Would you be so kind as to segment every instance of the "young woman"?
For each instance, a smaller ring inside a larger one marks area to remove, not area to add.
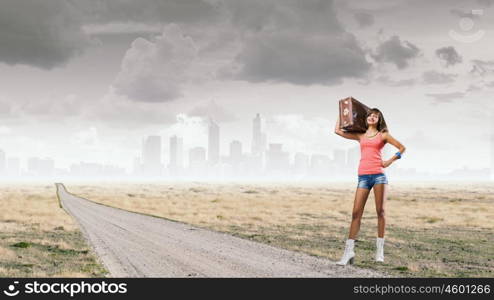
[[[366,116],[366,133],[351,133],[340,130],[340,120],[338,115],[335,129],[335,133],[345,138],[360,141],[361,157],[358,172],[358,183],[355,196],[349,235],[346,244],[344,253],[337,265],[346,265],[349,261],[352,265],[355,256],[354,249],[354,242],[360,228],[361,220],[366,202],[371,189],[374,188],[375,203],[378,221],[378,236],[376,240],[376,253],[375,260],[378,262],[384,262],[384,255],[385,211],[385,203],[388,182],[384,169],[393,163],[395,160],[400,159],[406,148],[398,141],[389,134],[383,115],[377,108],[372,108]],[[394,156],[387,160],[383,161],[381,157],[381,151],[386,143],[390,143],[400,150]]]

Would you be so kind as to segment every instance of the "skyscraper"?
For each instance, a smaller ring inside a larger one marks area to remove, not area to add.
[[[267,137],[265,132],[262,132],[261,135],[261,141],[260,148],[261,152],[265,151],[267,148]]]
[[[41,158],[36,157],[32,157],[28,159],[28,160],[27,166],[28,172],[31,176],[53,176],[54,174],[54,160],[50,158],[41,159]]]
[[[314,176],[328,176],[331,172],[330,168],[331,162],[329,156],[321,154],[312,154],[310,160],[310,174]],[[339,174],[342,170],[336,170],[338,171],[332,173],[334,173]]]
[[[202,147],[194,147],[189,150],[189,166],[192,166],[198,164],[203,164],[205,161],[205,154],[206,152],[204,148]]]
[[[142,174],[142,162],[141,157],[134,157],[133,164],[133,173],[134,175],[138,175]]]
[[[203,147],[194,147],[189,150],[189,175],[196,176],[201,176],[205,175],[206,171],[206,149]]]
[[[245,175],[245,168],[242,168],[242,164],[244,161],[244,159],[242,151],[242,145],[240,141],[236,140],[235,140],[230,143],[229,163],[230,161],[230,173],[234,176]]]
[[[282,150],[282,144],[276,143],[269,144],[269,148],[266,152],[266,171],[279,171],[283,172],[288,170],[289,166],[289,153]]]
[[[161,152],[162,154],[161,136],[148,136],[143,143],[142,156],[142,164],[143,162],[142,170],[144,175],[153,176],[157,176],[161,174],[162,167]]]
[[[32,175],[39,175],[39,158],[35,157],[31,157],[30,159],[29,157],[27,164],[27,168],[28,172]]]
[[[183,138],[182,138],[175,135],[170,138],[170,160],[169,164],[170,170],[175,175],[178,170],[183,168]]]
[[[253,120],[253,127],[252,146],[251,153],[254,155],[258,155],[262,153],[263,149],[263,135],[261,129],[261,118],[259,113],[257,113],[255,118]]]
[[[15,157],[9,157],[7,161],[7,165],[6,172],[9,176],[19,176],[20,174],[20,159]]]
[[[213,164],[217,164],[219,161],[220,151],[220,147],[219,126],[211,119],[210,118],[208,137],[208,159],[209,163]]]
[[[242,145],[240,141],[235,140],[230,143],[230,159],[232,163],[239,163],[242,157]]]
[[[299,152],[297,152],[294,157],[293,170],[294,174],[307,174],[309,167],[309,156],[306,154]]]
[[[341,149],[335,149],[333,153],[334,153],[335,168],[336,166],[337,170],[337,172],[341,172],[345,170],[346,168],[346,151]]]
[[[360,147],[357,145],[347,150],[347,164],[350,171],[354,173],[357,172],[359,163],[360,161]]]

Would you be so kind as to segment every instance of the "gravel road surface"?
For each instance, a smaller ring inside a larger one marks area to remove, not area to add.
[[[56,184],[57,192],[63,208],[78,221],[84,235],[112,277],[390,277],[375,271],[349,266],[337,266],[334,261],[286,250],[221,233],[195,227],[182,223],[126,211],[92,202],[69,193],[63,184]]]

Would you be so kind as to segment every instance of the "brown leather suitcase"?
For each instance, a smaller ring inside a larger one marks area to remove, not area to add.
[[[340,123],[340,129],[349,132],[365,132],[366,130],[365,119],[370,108],[354,98],[350,96],[350,97],[343,99],[339,101]]]

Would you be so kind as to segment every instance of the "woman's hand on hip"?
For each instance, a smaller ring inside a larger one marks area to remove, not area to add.
[[[390,160],[385,160],[387,161],[382,161],[382,167],[386,168],[392,164],[392,161]]]

